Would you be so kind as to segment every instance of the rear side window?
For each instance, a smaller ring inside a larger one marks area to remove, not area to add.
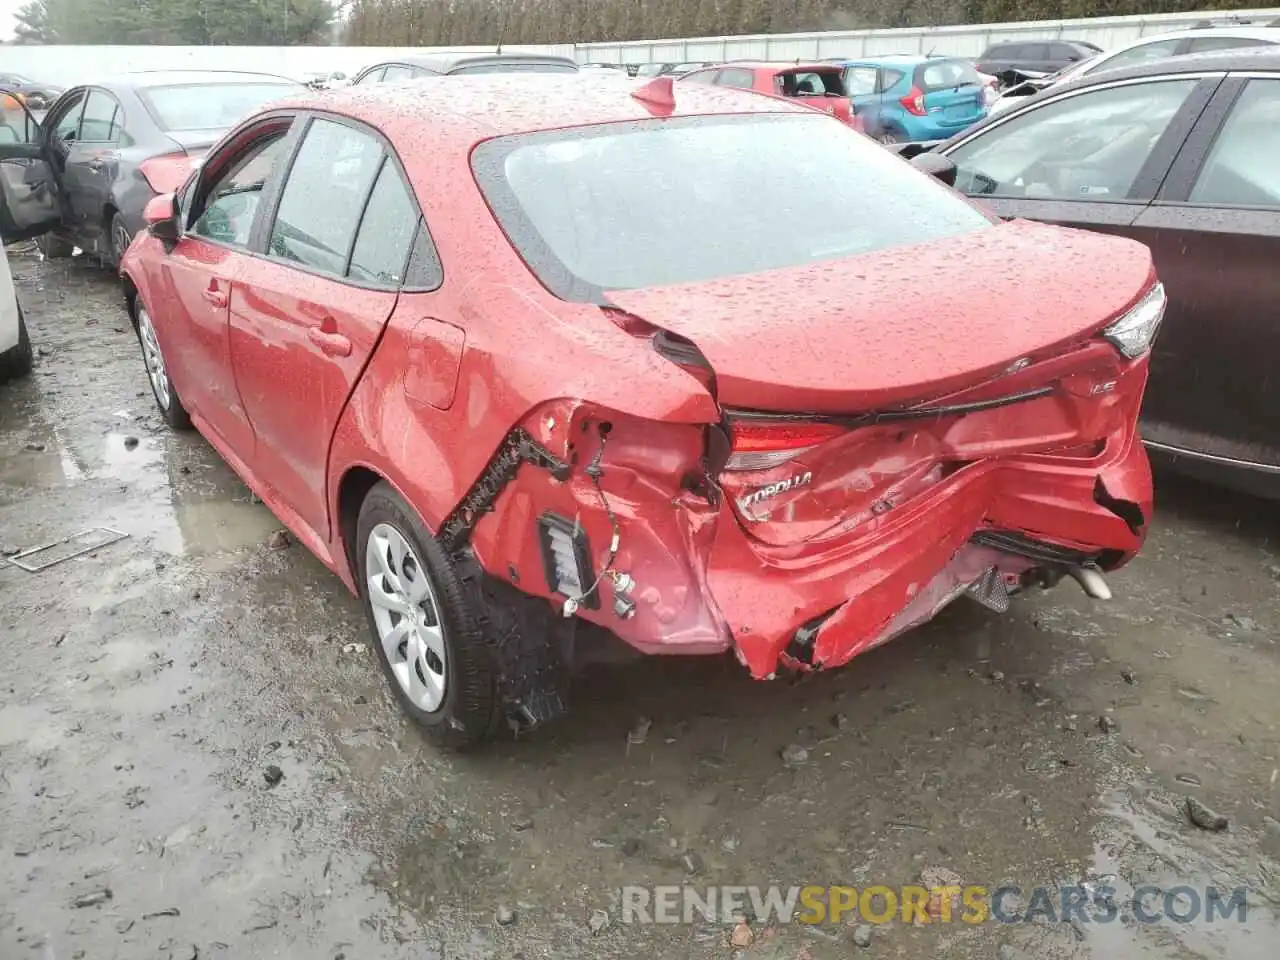
[[[1174,55],[1181,41],[1175,38],[1140,45],[1121,52],[1111,57],[1098,62],[1096,68],[1107,70],[1133,66],[1149,61],[1163,59]]]
[[[545,286],[563,299],[601,303],[604,291],[696,282],[850,257],[863,253],[957,236],[988,228],[992,220],[946,187],[837,121],[807,112],[803,114],[735,115],[638,121],[496,138],[480,144],[471,155],[476,178],[507,236]]]
[[[117,138],[120,122],[118,105],[114,97],[104,91],[95,89],[90,91],[85,106],[80,126],[79,138],[80,142],[112,142]]]
[[[880,72],[880,84],[877,92],[886,92],[894,88],[902,79],[905,75],[904,71],[895,69],[883,68]]]
[[[1065,60],[1073,62],[1077,60],[1084,59],[1084,53],[1077,47],[1070,44],[1062,43],[1049,44],[1049,58],[1056,60]]]
[[[417,206],[394,164],[388,158],[383,163],[364,212],[352,252],[348,276],[357,281],[386,285],[398,285],[402,280],[419,218]]]
[[[1191,202],[1230,207],[1257,207],[1280,209],[1280,167],[1275,163],[1276,152],[1280,147],[1280,80],[1257,78],[1251,80],[1236,102],[1230,115],[1220,133],[1190,195]]]
[[[61,107],[61,113],[53,120],[55,137],[61,141],[73,141],[78,139],[81,116],[84,104],[84,92],[72,97],[69,102]]]
[[[372,136],[340,123],[316,118],[311,123],[288,174],[270,236],[268,251],[271,256],[339,277],[343,276],[365,200],[382,163],[383,148]]]
[[[1022,54],[1022,47],[1014,44],[999,44],[991,47],[984,53],[981,59],[1019,59]]]
[[[511,63],[491,63],[466,66],[450,71],[451,75],[470,75],[514,72],[553,73],[574,73],[578,72],[576,65],[566,63],[544,62],[513,62]]]
[[[725,69],[720,72],[716,81],[718,85],[742,89],[752,89],[754,85],[754,76],[751,71],[740,69]]]
[[[922,64],[915,69],[914,80],[916,87],[925,93],[970,85],[981,86],[981,81],[973,65],[965,61],[953,60],[939,60]]]

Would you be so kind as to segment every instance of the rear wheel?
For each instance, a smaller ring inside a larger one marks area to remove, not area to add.
[[[31,371],[33,364],[33,351],[21,307],[18,306],[18,343],[14,346],[0,355],[0,382],[26,375]]]
[[[357,524],[355,570],[379,661],[401,708],[436,743],[451,750],[466,750],[491,737],[501,712],[495,664],[450,559],[415,513],[384,481],[373,487],[362,504]]]
[[[902,142],[904,138],[896,131],[890,129],[886,129],[881,131],[877,138],[880,143],[888,145],[896,144]]]
[[[157,405],[164,420],[176,430],[188,430],[193,426],[190,417],[169,377],[168,370],[149,311],[139,300],[136,306],[135,326],[146,370]]]
[[[114,268],[119,268],[124,255],[132,241],[132,236],[123,218],[119,212],[115,212],[111,218],[109,230],[109,251],[110,265]]]

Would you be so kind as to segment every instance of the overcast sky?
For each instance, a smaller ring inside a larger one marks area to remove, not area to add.
[[[24,0],[0,0],[0,39],[8,40],[12,38],[14,29],[14,15],[23,4]]]

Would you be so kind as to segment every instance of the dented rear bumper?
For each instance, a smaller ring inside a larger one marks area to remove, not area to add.
[[[707,584],[732,633],[741,658],[756,678],[771,675],[785,654],[803,627],[811,628],[801,638],[805,658],[813,667],[835,667],[933,615],[942,601],[993,566],[1012,575],[1041,564],[1025,556],[972,543],[975,534],[987,530],[1012,531],[1041,542],[1095,556],[1111,568],[1126,562],[1141,546],[1152,507],[1150,468],[1140,443],[1126,435],[1089,461],[1033,456],[971,464],[897,510],[869,537],[846,539],[823,549],[767,546],[749,538],[738,524],[718,524],[708,564]]]

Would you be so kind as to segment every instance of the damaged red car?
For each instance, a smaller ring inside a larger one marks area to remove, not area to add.
[[[501,75],[310,96],[266,108],[229,133],[177,195],[156,198],[122,266],[127,300],[159,411],[174,428],[196,427],[299,539],[362,599],[383,669],[406,712],[444,745],[467,748],[508,723],[532,728],[565,710],[568,654],[585,629],[605,629],[646,654],[734,654],[754,677],[835,667],[930,617],[963,593],[998,611],[1018,589],[1074,577],[1095,597],[1141,546],[1153,505],[1148,465],[1134,428],[1165,299],[1146,248],[1129,240],[990,217],[939,182],[836,120],[783,101],[702,85]]]

